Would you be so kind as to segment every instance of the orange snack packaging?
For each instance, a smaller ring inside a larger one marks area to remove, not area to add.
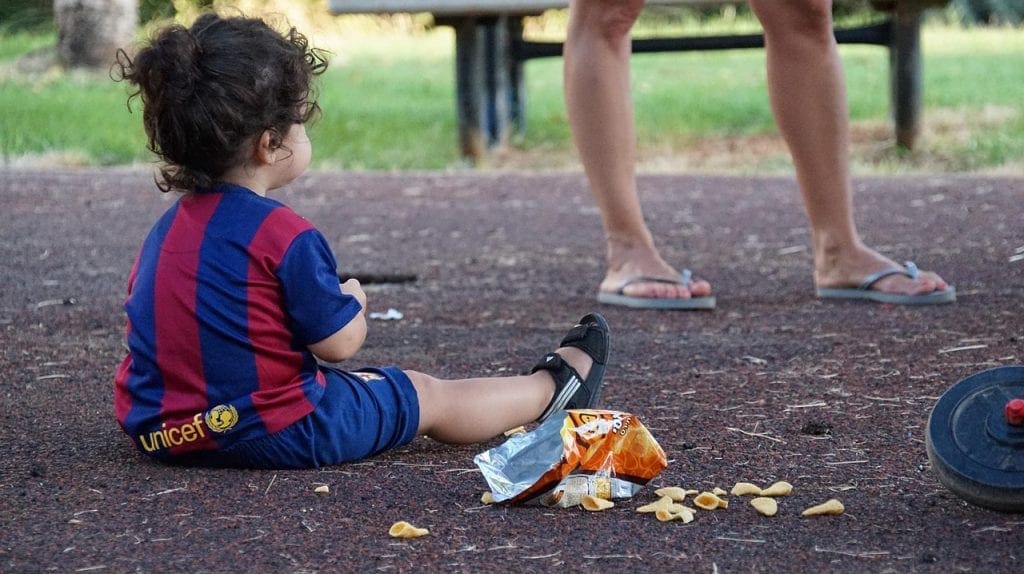
[[[531,432],[514,435],[501,445],[477,455],[474,460],[488,483],[495,503],[528,504],[556,507],[578,506],[585,495],[612,500],[629,499],[668,466],[664,452],[636,415],[616,411],[587,409],[564,411],[564,417],[552,416]]]

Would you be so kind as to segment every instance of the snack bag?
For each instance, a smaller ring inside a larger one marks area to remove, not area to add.
[[[488,482],[495,502],[565,507],[578,505],[585,494],[610,500],[630,498],[667,466],[666,456],[653,437],[635,415],[612,410],[566,410],[564,418],[553,416],[529,433],[514,435],[501,445],[477,455],[474,460]]]

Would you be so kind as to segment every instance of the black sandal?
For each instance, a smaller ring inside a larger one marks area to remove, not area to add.
[[[556,352],[549,353],[532,369],[531,374],[541,370],[549,371],[555,382],[555,392],[551,401],[537,421],[542,422],[554,413],[566,409],[582,409],[595,407],[599,401],[601,388],[610,349],[610,333],[607,321],[597,312],[585,316],[574,326],[562,340],[559,347],[574,347],[583,351],[594,361],[586,378],[584,378]]]

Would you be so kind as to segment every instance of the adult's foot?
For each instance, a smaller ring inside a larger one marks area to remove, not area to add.
[[[702,279],[692,279],[687,283],[678,282],[682,274],[663,260],[655,247],[647,244],[632,244],[627,242],[610,239],[607,242],[607,272],[599,287],[599,293],[618,294],[633,298],[650,299],[684,299],[708,297],[713,293],[710,283]],[[656,278],[662,281],[646,281],[638,278]]]
[[[828,254],[822,257],[816,257],[816,264],[814,274],[815,284],[818,289],[840,289],[857,288],[868,278],[877,273],[892,269],[900,269],[904,266],[863,245],[858,245],[842,253],[838,252]],[[951,287],[942,277],[932,271],[921,271],[914,277],[897,273],[880,278],[869,286],[869,290],[899,295],[925,295],[945,291]]]

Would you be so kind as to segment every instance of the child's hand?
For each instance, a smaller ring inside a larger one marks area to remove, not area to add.
[[[357,278],[351,278],[341,284],[341,288],[342,292],[355,297],[359,302],[363,308],[364,313],[366,308],[366,295]]]

